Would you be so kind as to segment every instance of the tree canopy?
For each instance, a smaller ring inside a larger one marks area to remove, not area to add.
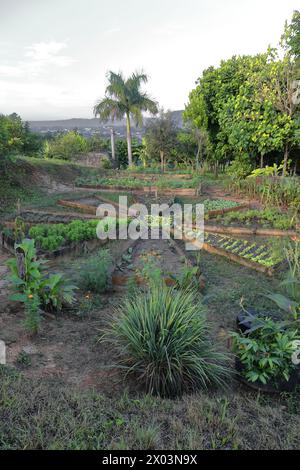
[[[299,83],[295,82],[299,74],[300,26],[300,13],[296,10],[290,24],[286,24],[279,49],[268,49],[265,53],[252,56],[234,56],[230,59],[221,62],[219,67],[208,67],[197,81],[195,89],[191,91],[184,115],[185,120],[190,122],[193,127],[206,132],[209,140],[209,158],[222,162],[229,162],[236,159],[245,162],[250,169],[258,164],[263,165],[265,156],[277,156],[284,161],[283,172],[285,173],[292,150],[299,148],[300,143],[299,120],[299,101],[295,97]]]

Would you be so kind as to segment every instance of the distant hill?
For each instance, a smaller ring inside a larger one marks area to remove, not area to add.
[[[120,136],[125,135],[126,131],[126,124],[125,120],[103,123],[97,118],[86,119],[80,118],[71,118],[73,119],[59,120],[35,121],[29,121],[29,125],[32,131],[44,133],[49,132],[55,132],[72,130],[76,129],[81,132],[86,133],[98,131],[104,135],[109,134],[112,125]],[[174,121],[178,127],[182,127],[182,111],[173,111],[172,114]],[[144,131],[144,126],[141,128],[136,128],[132,122],[133,134],[141,135]],[[148,122],[146,117],[144,125]]]

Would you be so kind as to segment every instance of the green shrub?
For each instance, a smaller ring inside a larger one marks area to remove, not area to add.
[[[115,317],[104,333],[101,341],[107,341],[116,348],[120,362],[130,373],[134,373],[146,386],[147,392],[169,397],[174,397],[186,392],[215,385],[224,386],[229,372],[226,364],[226,355],[217,351],[210,338],[209,330],[202,306],[199,302],[197,295],[192,291],[179,291],[158,284],[153,286],[145,293],[140,293],[134,297],[127,298],[115,312]]]
[[[82,268],[79,280],[80,286],[84,291],[88,291],[98,293],[103,293],[108,290],[110,278],[109,274],[109,270],[112,264],[112,258],[109,250],[101,250],[97,255],[89,260],[85,264]]]
[[[240,155],[234,160],[233,160],[227,170],[228,175],[229,175],[235,179],[242,179],[249,175],[252,172],[253,168],[251,161],[248,155]]]
[[[9,277],[14,293],[11,297],[11,300],[23,303],[25,311],[25,326],[30,332],[35,333],[37,332],[40,320],[40,308],[53,311],[60,311],[63,305],[67,304],[72,305],[75,301],[74,291],[77,288],[67,283],[63,275],[58,273],[48,275],[42,272],[42,266],[46,260],[38,260],[36,252],[35,243],[33,239],[24,239],[21,244],[15,244],[16,253],[16,257],[9,260],[8,264],[11,273]],[[19,261],[23,259],[22,263]]]
[[[299,335],[297,330],[292,331],[285,328],[278,322],[274,322],[272,319],[266,318],[264,319],[257,319],[252,328],[247,336],[237,333],[232,333],[234,351],[243,367],[242,375],[250,382],[259,382],[263,384],[271,383],[275,385],[285,380],[288,381],[292,372],[297,367],[292,361],[292,355],[296,350],[299,339]]]

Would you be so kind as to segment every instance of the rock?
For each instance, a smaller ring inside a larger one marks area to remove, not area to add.
[[[22,348],[22,352],[23,352],[28,355],[34,355],[38,354],[38,348],[37,350],[36,346],[32,345],[27,345]]]

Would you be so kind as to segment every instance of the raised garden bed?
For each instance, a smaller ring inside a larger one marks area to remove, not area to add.
[[[107,244],[107,240],[93,239],[95,240],[88,240],[77,242],[70,243],[52,250],[48,250],[38,249],[37,252],[38,256],[47,259],[51,259],[72,254],[77,254],[90,252],[94,250]],[[1,235],[1,245],[3,249],[7,251],[13,255],[15,254],[15,241],[13,237],[7,235],[2,232]]]
[[[188,199],[176,197],[175,202],[182,205],[187,204],[204,204],[205,218],[211,218],[231,212],[237,212],[245,209],[249,209],[249,204],[240,204],[235,201],[219,199]]]
[[[189,180],[166,178],[162,175],[157,178],[145,179],[139,179],[138,176],[129,175],[126,177],[110,177],[98,178],[100,177],[92,178],[78,178],[75,183],[77,187],[88,189],[107,189],[111,188],[115,191],[121,190],[126,191],[139,191],[167,193],[173,192],[174,194],[183,195],[198,195],[200,188],[200,180],[198,176]]]
[[[227,214],[223,217],[220,215],[216,220],[219,224],[223,224],[226,226],[239,226],[265,230],[277,230],[278,233],[286,231],[288,232],[295,229],[298,222],[294,216],[276,209],[272,209],[268,208],[266,209],[254,209],[237,213],[231,213]]]
[[[119,175],[122,177],[126,177],[130,176],[141,180],[145,180],[152,181],[162,177],[166,179],[175,180],[188,180],[192,179],[192,174],[182,174],[170,173],[166,172],[162,173],[159,171],[156,173],[147,173],[137,172],[127,171],[129,172],[124,172]]]
[[[38,224],[28,228],[24,235],[35,240],[37,249],[39,255],[47,257],[55,257],[74,252],[89,251],[98,246],[101,246],[107,242],[107,240],[98,240],[96,230],[99,220],[86,220],[88,221],[75,220],[68,224]],[[1,237],[1,244],[3,248],[13,253],[15,244],[14,234],[12,230],[8,233],[2,232]],[[120,220],[118,223],[122,223]]]
[[[90,214],[85,214],[80,212],[64,211],[40,210],[30,209],[28,210],[24,210],[18,215],[23,219],[26,224],[30,225],[34,225],[40,223],[46,223],[50,224],[61,223],[68,223],[74,220],[82,219],[83,220],[89,220],[94,219],[94,215]],[[4,222],[4,225],[9,228],[13,228],[15,224],[14,220],[9,220]]]
[[[186,254],[175,240],[163,240],[155,241],[151,240],[145,241],[137,240],[131,242],[129,250],[127,247],[115,264],[112,273],[112,284],[116,287],[127,287],[132,283],[138,286],[146,286],[148,282],[143,271],[144,266],[147,265],[149,258],[153,264],[150,268],[154,271],[159,267],[161,278],[167,286],[176,286],[181,277],[181,273],[184,266],[192,268],[196,265],[186,255]],[[197,286],[199,290],[203,290],[205,286],[205,280],[203,275],[199,273],[197,276]]]
[[[273,253],[271,247],[267,245],[258,244],[248,240],[238,239],[227,236],[222,236],[215,234],[207,234],[206,232],[204,239],[205,240],[204,247],[206,250],[226,257],[231,260],[251,268],[265,273],[269,275],[273,275],[275,267],[283,260]]]
[[[131,192],[131,194],[136,195],[147,194],[162,195],[183,196],[195,196],[199,195],[200,189],[194,188],[161,188],[157,186],[140,186],[133,189],[129,187],[117,185],[116,186],[94,185],[83,185],[79,188],[89,190],[99,190],[107,192],[111,192],[114,193],[118,191],[122,191]]]
[[[266,274],[269,276],[273,276],[275,270],[283,260],[272,251],[272,247],[247,240],[235,238],[223,235],[204,233],[204,243],[202,244],[196,240],[191,241],[188,237],[183,236],[183,240],[194,245],[210,253],[225,257],[230,260],[249,268]]]
[[[215,225],[211,225],[205,224],[205,231],[209,233],[214,233],[228,235],[258,236],[267,237],[267,236],[280,237],[292,237],[296,236],[296,232],[291,230],[264,229],[258,228],[233,227],[229,226],[230,227]]]
[[[57,204],[64,207],[68,207],[76,209],[88,214],[94,215],[95,217],[96,213],[97,207],[96,205],[87,204],[82,202],[69,200],[59,200],[58,199]]]

